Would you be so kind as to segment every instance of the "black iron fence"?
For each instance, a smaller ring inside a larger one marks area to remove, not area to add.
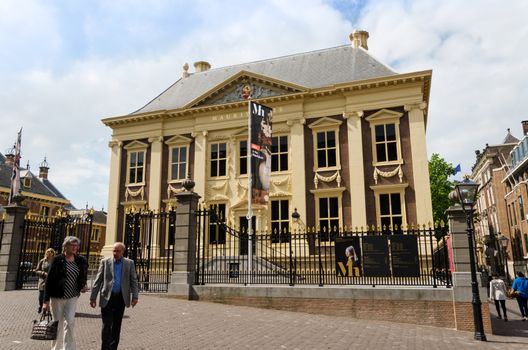
[[[62,252],[62,245],[63,241],[66,236],[76,236],[81,240],[81,244],[79,248],[79,254],[87,258],[90,265],[88,269],[92,270],[96,269],[99,262],[99,257],[91,257],[90,248],[90,239],[92,228],[93,214],[85,214],[87,215],[73,216],[68,215],[52,217],[27,216],[24,221],[23,238],[20,254],[20,262],[17,277],[16,289],[36,289],[38,286],[38,277],[35,271],[39,261],[44,258],[45,252],[50,247],[54,249],[57,254]]]
[[[140,291],[145,292],[167,292],[173,267],[174,251],[174,237],[176,217],[176,212],[172,210],[167,212],[159,212],[155,213],[150,211],[146,212],[130,213],[126,214],[125,236],[124,242],[127,247],[127,257],[135,261]]]
[[[196,284],[246,284],[331,285],[383,285],[448,287],[452,285],[449,267],[449,257],[445,249],[445,241],[446,227],[407,227],[395,230],[371,227],[364,229],[335,229],[330,231],[311,228],[279,232],[258,232],[252,237],[253,255],[250,265],[249,260],[249,237],[244,230],[236,230],[222,223],[211,210],[204,209],[196,212],[198,220]]]

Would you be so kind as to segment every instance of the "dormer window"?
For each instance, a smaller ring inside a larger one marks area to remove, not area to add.
[[[23,186],[27,188],[30,188],[31,186],[31,177],[27,176],[25,178],[24,176],[23,182]]]

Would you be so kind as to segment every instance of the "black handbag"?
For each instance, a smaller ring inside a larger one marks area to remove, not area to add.
[[[48,312],[43,312],[41,316],[40,321],[34,320],[31,335],[31,339],[40,340],[55,340],[57,337],[58,321],[53,319],[51,312],[47,311]]]

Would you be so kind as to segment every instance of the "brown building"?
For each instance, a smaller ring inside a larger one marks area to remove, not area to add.
[[[55,216],[58,210],[67,210],[73,208],[70,202],[52,183],[48,178],[49,166],[46,159],[40,164],[38,177],[28,168],[20,168],[21,192],[25,199],[24,204],[29,210],[29,214],[45,217],[50,217]],[[8,204],[11,184],[12,168],[14,156],[14,151],[8,151],[5,156],[0,153],[0,209],[4,206]]]
[[[515,146],[520,141],[512,135],[509,129],[502,143],[497,145],[487,145],[482,151],[478,150],[475,152],[477,160],[475,164],[472,168],[472,179],[480,184],[477,205],[477,211],[479,214],[475,223],[475,233],[478,261],[479,266],[487,266],[494,272],[504,273],[503,267],[505,262],[504,253],[498,239],[503,235],[510,238],[505,201],[506,188],[503,183],[506,174],[508,170],[508,166],[511,162],[510,153]]]

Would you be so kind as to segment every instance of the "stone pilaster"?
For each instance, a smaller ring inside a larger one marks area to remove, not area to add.
[[[20,264],[20,254],[23,242],[24,218],[28,210],[27,207],[16,205],[5,206],[7,216],[5,220],[0,249],[0,291],[16,290],[16,287],[18,268]]]
[[[207,160],[208,151],[207,146],[207,131],[201,131],[195,132],[192,135],[195,139],[194,171],[193,175],[193,179],[195,183],[195,191],[203,196],[204,196],[204,200],[207,200],[205,193],[207,171],[208,167]]]
[[[433,222],[432,211],[432,203],[431,196],[427,154],[425,122],[424,111],[428,105],[424,102],[418,104],[406,105],[403,107],[408,113],[412,161],[412,165],[416,203],[417,224],[427,224]]]
[[[366,226],[367,222],[366,211],[365,179],[362,138],[362,132],[361,119],[364,115],[363,111],[356,111],[343,113],[343,117],[347,120],[348,149],[349,161],[348,167],[349,171],[349,188],[351,200],[351,227],[357,227]]]
[[[113,245],[117,240],[118,217],[120,185],[121,179],[121,168],[122,146],[123,145],[121,141],[112,141],[108,143],[111,150],[111,156],[108,199],[106,228],[105,245],[102,250],[101,254],[104,256],[112,256]]]
[[[304,174],[305,158],[304,129],[305,119],[300,119],[298,120],[291,120],[286,123],[290,126],[290,134],[291,174]],[[291,182],[292,203],[291,208],[296,208],[300,216],[299,223],[306,223],[306,182],[304,176],[296,176]]]

